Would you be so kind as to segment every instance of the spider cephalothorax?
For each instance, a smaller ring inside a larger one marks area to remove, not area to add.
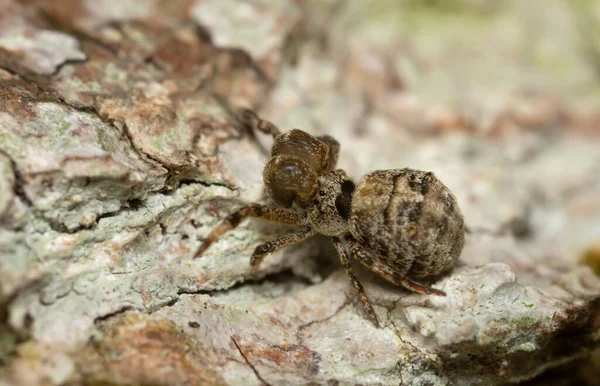
[[[260,119],[251,110],[242,110],[243,124],[274,135],[274,142],[263,175],[267,193],[277,205],[249,204],[231,214],[207,236],[196,255],[198,256],[223,234],[238,225],[244,218],[251,216],[301,226],[298,231],[258,246],[250,258],[251,268],[257,268],[266,255],[288,245],[302,241],[317,233],[330,236],[345,269],[371,320],[378,325],[376,316],[362,286],[355,275],[342,240],[346,241],[352,255],[364,265],[390,282],[419,293],[446,295],[442,291],[421,285],[413,280],[434,277],[452,268],[461,253],[464,243],[464,220],[454,196],[432,173],[409,169],[384,170],[367,173],[356,185],[342,169],[335,170],[340,145],[330,136],[315,137],[296,129],[283,134],[271,123]]]
[[[288,208],[294,203],[303,208],[308,206],[317,192],[319,176],[328,171],[332,170],[337,160],[339,145],[333,138],[325,138],[329,143],[324,142],[322,138],[316,138],[300,130],[296,129],[276,136],[271,151],[270,158],[265,166],[263,174],[266,190],[270,197],[280,206]]]

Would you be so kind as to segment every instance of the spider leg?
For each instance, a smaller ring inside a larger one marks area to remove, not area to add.
[[[238,107],[233,107],[225,97],[217,93],[214,93],[215,99],[220,103],[230,116],[231,116],[239,123],[246,128],[252,130],[256,130],[270,135],[274,138],[281,133],[280,132],[279,128],[269,121],[262,119],[253,111],[251,109]]]
[[[339,142],[329,135],[323,135],[316,138],[324,142],[328,145],[329,149],[329,158],[330,170],[335,170],[337,163],[339,155],[340,150],[340,146]]]
[[[269,241],[256,247],[251,257],[250,261],[251,269],[255,272],[259,266],[267,255],[287,246],[300,242],[316,234],[315,230],[309,227],[308,227],[296,232],[285,235],[275,240]]]
[[[240,108],[237,120],[244,125],[250,128],[270,135],[274,138],[281,133],[279,128],[269,121],[262,119],[253,111],[249,109],[245,108]]]
[[[446,296],[446,293],[437,289],[423,285],[394,272],[388,267],[381,263],[372,259],[366,250],[352,237],[347,238],[352,255],[364,265],[385,279],[395,284],[403,287],[411,291],[423,294],[429,294],[441,296]]]
[[[295,225],[301,225],[306,223],[306,216],[298,212],[283,209],[279,207],[256,204],[249,204],[228,215],[223,221],[212,230],[204,240],[194,257],[198,257],[224,234],[230,230],[235,229],[246,217],[254,217]]]
[[[336,237],[331,237],[332,241],[340,257],[341,262],[346,271],[346,273],[355,290],[361,301],[369,317],[377,328],[379,325],[376,315],[370,302],[366,294],[362,285],[357,278],[355,274],[350,261],[347,253],[340,239]]]

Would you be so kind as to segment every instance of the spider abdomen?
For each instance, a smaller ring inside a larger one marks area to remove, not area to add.
[[[391,269],[394,273],[410,278],[424,278],[438,275],[452,268],[461,253],[464,243],[464,220],[455,198],[445,185],[436,178],[433,173],[409,169],[398,169],[371,172],[363,177],[357,185],[352,198],[349,220],[349,228],[353,237],[371,254],[371,258]]]

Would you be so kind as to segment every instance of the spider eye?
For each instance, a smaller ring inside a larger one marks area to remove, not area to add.
[[[319,193],[320,196],[325,196],[325,191],[324,190],[320,190]]]

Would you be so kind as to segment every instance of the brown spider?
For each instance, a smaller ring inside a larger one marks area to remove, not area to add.
[[[248,216],[301,226],[300,230],[256,247],[250,259],[252,269],[258,268],[265,256],[291,244],[302,241],[318,233],[330,236],[348,276],[373,323],[378,326],[377,318],[361,284],[356,277],[342,240],[346,241],[352,255],[364,265],[390,282],[419,293],[445,296],[445,292],[416,283],[413,279],[431,278],[451,269],[462,251],[465,231],[463,217],[452,193],[432,173],[408,169],[374,171],[364,176],[356,185],[342,169],[335,170],[340,144],[330,136],[315,137],[297,129],[281,134],[276,126],[260,118],[251,110],[243,109],[234,115],[243,126],[273,135],[274,139],[270,157],[264,169],[263,176],[267,193],[277,205],[249,204],[230,214],[206,237],[195,257],[199,256],[214,242],[226,232],[236,227]]]

